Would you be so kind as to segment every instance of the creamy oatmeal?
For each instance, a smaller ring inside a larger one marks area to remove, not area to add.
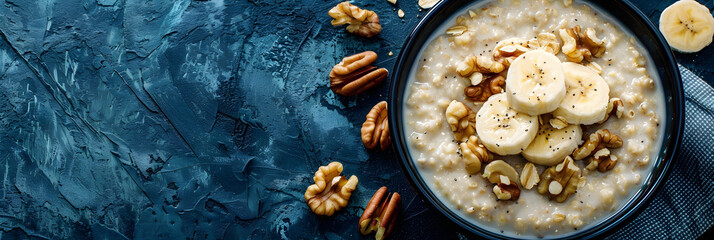
[[[544,236],[566,234],[589,226],[602,220],[620,208],[639,191],[651,171],[662,141],[659,119],[663,112],[661,87],[644,48],[611,18],[583,3],[567,1],[527,1],[506,0],[481,3],[468,7],[443,24],[422,50],[409,78],[405,102],[404,119],[409,151],[419,169],[420,174],[445,204],[464,217],[492,231],[512,235]]]

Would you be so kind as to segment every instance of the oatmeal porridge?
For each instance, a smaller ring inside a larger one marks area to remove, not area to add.
[[[438,29],[422,49],[408,80],[404,112],[404,123],[409,150],[423,178],[445,204],[466,219],[495,232],[513,235],[547,236],[565,234],[587,227],[604,219],[619,209],[640,190],[651,171],[662,141],[662,127],[659,123],[664,101],[662,90],[645,49],[612,18],[586,4],[576,1],[529,1],[504,0],[480,2],[463,9]]]

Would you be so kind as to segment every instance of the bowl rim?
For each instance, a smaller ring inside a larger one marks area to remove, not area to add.
[[[626,0],[596,1],[587,0],[591,4],[602,5],[609,1],[625,10],[627,15],[631,15],[647,27],[643,30],[655,36],[654,43],[662,52],[664,56],[664,65],[655,67],[665,95],[665,114],[664,121],[672,126],[665,126],[664,137],[659,155],[661,159],[653,168],[649,180],[649,185],[644,178],[638,193],[617,211],[603,219],[598,219],[599,223],[593,226],[562,235],[548,236],[554,239],[571,238],[580,238],[587,239],[614,233],[639,215],[661,190],[671,171],[674,158],[680,148],[684,125],[684,93],[679,69],[673,53],[662,34],[649,18],[630,2]],[[451,0],[438,2],[417,24],[406,38],[397,59],[392,72],[388,114],[390,132],[402,171],[412,187],[418,195],[459,227],[479,236],[492,239],[503,238],[512,238],[483,228],[460,216],[454,211],[445,206],[427,185],[419,174],[418,170],[410,156],[402,125],[402,117],[403,101],[410,70],[422,47],[427,45],[426,39],[443,23],[429,23],[438,15],[445,14],[447,19],[467,5],[489,0]],[[640,42],[644,42],[640,36],[635,36]],[[424,29],[429,27],[433,28],[428,33]],[[668,94],[671,99],[672,105],[667,101]],[[416,41],[423,41],[422,45],[418,46]],[[647,49],[651,56],[653,50]],[[605,10],[609,15],[616,15]],[[628,24],[622,23],[629,30]]]

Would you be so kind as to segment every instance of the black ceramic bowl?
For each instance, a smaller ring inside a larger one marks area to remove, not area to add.
[[[684,97],[681,80],[676,62],[668,45],[656,26],[640,11],[629,2],[624,0],[597,0],[589,3],[615,18],[641,42],[647,50],[653,61],[664,91],[665,104],[664,129],[664,136],[660,153],[655,161],[652,174],[644,180],[643,186],[625,206],[596,225],[590,225],[572,233],[557,236],[553,238],[587,238],[602,237],[612,233],[633,220],[650,202],[662,187],[669,173],[681,140],[684,120]],[[429,11],[407,38],[392,72],[393,83],[390,91],[389,112],[389,121],[392,137],[399,156],[402,169],[413,187],[424,199],[457,225],[481,237],[492,238],[502,238],[506,237],[498,233],[489,231],[481,226],[461,217],[439,200],[436,194],[426,185],[409,153],[403,125],[404,120],[402,115],[406,86],[410,71],[422,48],[428,44],[427,40],[437,28],[454,14],[480,0],[451,0],[441,2]]]

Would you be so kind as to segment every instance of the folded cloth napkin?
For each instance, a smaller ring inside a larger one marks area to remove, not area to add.
[[[714,89],[700,78],[687,69],[680,65],[679,67],[683,81],[685,96],[685,125],[682,144],[679,153],[675,158],[673,168],[662,190],[644,211],[629,224],[608,238],[613,239],[696,239],[714,224]]]

